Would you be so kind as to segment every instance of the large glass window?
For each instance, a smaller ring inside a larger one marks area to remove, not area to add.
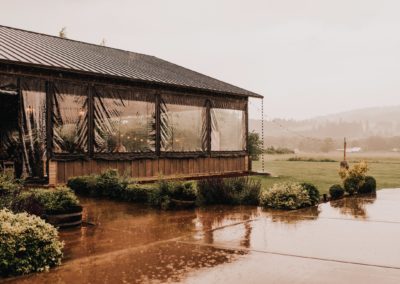
[[[95,152],[100,153],[118,153],[149,152],[155,150],[155,137],[156,133],[155,110],[155,100],[153,95],[149,95],[130,89],[115,89],[107,87],[96,87],[94,96],[95,138]]]
[[[0,75],[0,148],[0,160],[5,161],[10,161],[14,162],[15,175],[19,178],[22,174],[23,164],[23,159],[20,140],[18,122],[18,99],[17,78],[15,77]],[[0,172],[3,165],[0,162]]]
[[[88,103],[87,88],[88,87],[71,83],[60,82],[55,84],[53,94],[53,151],[56,153],[68,153],[70,154],[87,152],[88,130]]]
[[[211,126],[212,130],[211,135],[211,151],[241,151],[246,150],[246,133],[245,110],[242,109],[222,108],[215,107],[211,109]],[[223,107],[229,107],[225,101]]]
[[[23,79],[21,82],[21,91],[22,95],[21,99],[22,119],[22,128],[21,128],[23,143],[23,151],[26,171],[29,176],[34,177],[44,177],[46,169],[45,163],[46,159],[46,101],[45,82],[37,79]]]
[[[171,96],[163,96],[161,107],[161,151],[172,152],[183,152],[206,151],[206,113],[205,100],[201,99],[186,97],[187,101],[180,98]],[[183,105],[183,103],[188,104],[193,104],[191,105]]]

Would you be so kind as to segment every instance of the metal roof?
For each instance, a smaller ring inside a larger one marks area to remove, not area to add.
[[[0,61],[27,64],[43,67],[111,76],[138,81],[211,91],[215,92],[245,96],[262,97],[261,95],[243,89],[210,77],[166,61],[156,57],[77,41],[8,27],[0,25]]]

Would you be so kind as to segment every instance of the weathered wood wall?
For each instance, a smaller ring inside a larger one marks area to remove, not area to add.
[[[49,168],[49,184],[53,185],[66,183],[70,177],[100,173],[108,169],[117,169],[120,174],[124,174],[136,179],[139,181],[156,180],[161,177],[166,179],[171,178],[184,178],[210,176],[248,172],[248,156],[241,156],[239,157],[216,157],[194,158],[172,158],[144,159],[128,161],[116,161],[96,160],[82,161],[84,160],[70,161],[51,161]]]

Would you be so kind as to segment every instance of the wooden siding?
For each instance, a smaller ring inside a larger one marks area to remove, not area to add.
[[[248,171],[248,156],[242,156],[240,157],[218,157],[196,158],[174,158],[144,159],[128,161],[87,160],[67,161],[50,161],[50,168],[49,183],[53,185],[60,184],[65,184],[69,178],[82,175],[97,174],[108,169],[117,169],[121,175],[126,175],[135,178],[139,181],[147,181],[156,180],[160,178],[184,178],[197,177],[243,173]]]

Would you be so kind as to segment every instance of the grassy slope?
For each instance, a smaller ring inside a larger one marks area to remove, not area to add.
[[[274,177],[261,177],[263,188],[267,188],[277,182],[293,181],[302,182],[309,182],[314,184],[319,188],[321,193],[327,193],[330,186],[341,181],[338,175],[339,162],[316,162],[292,161],[287,161],[288,158],[296,155],[265,155],[265,167],[266,171],[271,173]],[[400,187],[400,154],[392,153],[388,154],[376,153],[360,153],[358,154],[349,154],[349,162],[355,161],[366,160],[369,164],[370,169],[369,174],[377,178],[378,188],[383,188]],[[323,155],[319,154],[305,154],[297,155],[299,157],[320,159],[327,158],[334,159],[340,162],[341,158],[339,153],[332,153]],[[253,169],[260,170],[261,166],[260,162],[253,162]]]

